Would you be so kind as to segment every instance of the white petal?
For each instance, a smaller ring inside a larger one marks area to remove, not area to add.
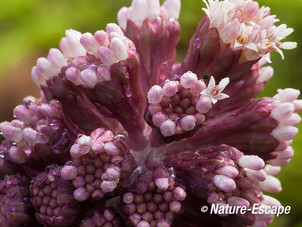
[[[219,84],[219,90],[222,91],[226,88],[225,87],[229,84],[230,79],[228,77],[223,79],[222,79]]]
[[[257,46],[253,43],[248,43],[250,44],[245,45],[245,47],[256,52],[258,52],[258,50]]]
[[[297,43],[295,42],[285,42],[280,44],[280,48],[285,49],[293,49],[297,47]]]
[[[222,93],[217,95],[216,94],[215,99],[220,100],[224,99],[229,98],[229,95]]]
[[[211,76],[207,89],[208,90],[212,89],[215,85],[215,78],[212,76]]]

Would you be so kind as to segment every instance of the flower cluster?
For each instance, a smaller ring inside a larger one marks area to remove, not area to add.
[[[301,92],[292,88],[280,89],[274,97],[254,98],[264,90],[264,86],[273,77],[273,68],[265,65],[270,61],[270,53],[275,51],[283,55],[281,49],[293,49],[297,43],[281,41],[294,30],[284,25],[275,26],[277,20],[268,7],[259,7],[258,3],[251,0],[210,0],[206,3],[205,14],[190,42],[187,55],[181,63],[176,63],[176,46],[181,32],[178,20],[180,9],[180,0],[166,0],[161,6],[159,0],[134,0],[129,8],[123,7],[117,14],[119,24],[108,24],[105,30],[84,34],[71,29],[66,31],[66,36],[60,42],[60,49],[51,49],[46,57],[39,58],[32,70],[32,79],[41,89],[41,98],[28,97],[14,109],[15,120],[0,123],[0,129],[4,139],[0,147],[0,222],[6,226],[52,226],[107,227],[136,226],[140,227],[199,226],[201,222],[209,226],[268,226],[275,217],[270,214],[260,215],[249,212],[237,215],[200,213],[200,208],[205,205],[240,206],[251,208],[255,204],[266,206],[281,206],[280,202],[264,192],[277,193],[282,190],[281,183],[275,176],[281,171],[281,167],[289,163],[293,155],[292,142],[298,131],[296,127],[301,120],[298,112],[302,110],[302,100],[297,99]]]

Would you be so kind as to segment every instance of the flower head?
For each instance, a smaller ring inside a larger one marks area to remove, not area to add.
[[[258,3],[250,0],[225,0],[221,1],[217,0],[204,1],[207,7],[208,8],[203,9],[206,13],[210,20],[210,27],[214,27],[218,30],[221,39],[224,43],[229,45],[233,48],[242,49],[245,53],[245,57],[250,60],[253,60],[262,57],[269,59],[266,54],[273,51],[277,51],[284,58],[283,53],[281,49],[292,49],[296,47],[298,43],[292,42],[286,42],[282,43],[280,42],[293,32],[293,28],[289,28],[284,24],[277,26],[274,24],[279,21],[275,15],[271,15],[270,8],[264,7],[259,8]]]
[[[139,175],[133,186],[132,190],[122,195],[122,211],[127,218],[127,225],[132,226],[170,226],[180,212],[182,207],[181,204],[186,197],[186,193],[184,189],[178,186],[177,184],[165,168],[160,167],[152,171],[148,171]]]
[[[75,221],[78,210],[78,206],[77,202],[73,197],[72,190],[72,186],[70,182],[62,178],[60,172],[62,167],[54,166],[48,166],[45,172],[40,173],[33,181],[30,187],[31,195],[33,199],[33,205],[36,211],[35,215],[40,224],[58,227],[68,226]]]
[[[75,189],[73,193],[75,199],[79,201],[83,201],[90,198],[102,200],[107,195],[114,195],[114,192],[124,187],[125,181],[136,167],[136,163],[129,151],[126,142],[126,138],[122,135],[115,135],[110,131],[102,129],[96,129],[90,136],[80,135],[76,142],[70,149],[71,157],[71,162],[67,163],[62,169],[61,174],[64,179],[68,180],[72,180],[72,183]]]
[[[201,95],[204,95],[210,97],[211,100],[214,105],[218,100],[226,99],[224,98],[229,98],[229,96],[223,93],[222,92],[228,84],[229,82],[229,78],[225,78],[220,81],[218,85],[215,85],[215,80],[213,76],[211,76],[209,83],[207,88],[201,92]]]

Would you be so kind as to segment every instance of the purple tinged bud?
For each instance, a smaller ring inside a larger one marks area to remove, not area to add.
[[[290,140],[294,138],[295,138],[296,134],[298,133],[298,129],[296,127],[290,126],[286,126],[278,128],[277,128],[270,134],[273,136],[278,140],[281,141]]]
[[[294,111],[294,105],[290,103],[282,103],[274,108],[271,112],[271,116],[277,120],[279,120],[278,121],[290,116]]]
[[[42,57],[37,60],[36,66],[41,73],[43,74],[44,78],[49,79],[47,78],[52,78],[54,75],[55,77],[51,63],[46,58]]]
[[[239,160],[239,165],[243,167],[244,168],[248,168],[254,170],[259,170],[263,168],[264,168],[265,164],[263,160],[259,157],[254,155],[243,155]]]
[[[197,74],[195,74],[191,72],[186,72],[188,73],[183,74],[180,79],[180,82],[183,87],[188,89],[193,87],[196,83],[198,79],[196,75]]]
[[[77,189],[73,192],[73,194],[74,198],[78,201],[83,201],[87,199],[89,195],[89,193],[85,188],[81,187]]]
[[[119,11],[117,15],[117,19],[120,26],[124,31],[127,27],[128,13],[128,8],[126,7],[122,7]]]
[[[133,193],[129,192],[127,194],[126,192],[123,196],[123,201],[125,204],[129,204],[133,202],[134,198],[134,197]]]
[[[167,11],[170,18],[177,19],[179,18],[180,8],[181,8],[181,4],[180,0],[166,0],[163,4],[163,5]]]
[[[98,56],[103,63],[108,67],[109,67],[115,63],[119,62],[118,61],[112,52],[108,47],[102,46],[98,51]]]
[[[77,31],[70,29],[68,30],[66,30],[66,38],[63,38],[60,43],[60,47],[62,50],[63,54],[67,57],[74,57],[85,56],[86,54],[86,52],[82,45],[80,43],[81,33]]]
[[[2,134],[4,137],[17,143],[21,141],[23,137],[23,134],[21,129],[13,126],[13,125],[8,122],[4,122],[0,123],[0,130],[2,133]]]
[[[96,72],[90,69],[87,69],[83,70],[80,74],[80,78],[83,86],[90,89],[94,88],[97,82],[97,77]]]
[[[149,91],[147,96],[148,98],[149,103],[154,104],[158,104],[160,103],[162,99],[164,94],[162,88],[158,85],[156,85],[152,87]]]
[[[92,54],[92,55],[97,53],[98,48],[99,50],[99,45],[97,41],[95,40],[94,36],[90,33],[84,33],[81,37],[80,42],[82,45],[86,50],[88,54]]]
[[[176,125],[173,121],[169,120],[167,120],[163,122],[160,126],[161,133],[166,137],[171,136],[175,134],[176,126]]]
[[[259,170],[255,170],[247,169],[244,171],[246,171],[246,175],[250,178],[260,182],[265,180],[267,176],[265,171],[263,169]]]
[[[123,61],[127,59],[128,55],[127,51],[127,47],[121,39],[122,38],[115,37],[111,40],[110,45],[110,47],[113,53],[118,60]]]
[[[72,57],[72,54],[71,47],[69,47],[68,42],[66,37],[65,37],[61,39],[60,44],[60,48],[62,51],[64,55],[64,56],[68,57]]]
[[[31,118],[32,116],[29,110],[23,105],[19,105],[15,107],[13,112],[15,117],[27,124],[29,124],[31,122]]]
[[[160,1],[158,0],[155,0],[151,1],[147,1],[148,7],[148,19],[151,21],[155,20],[159,15],[160,11]]]
[[[186,192],[180,187],[176,187],[173,191],[173,195],[176,200],[183,201],[186,197]]]
[[[77,174],[78,174],[77,171],[76,167],[72,166],[64,166],[61,171],[61,175],[64,179],[68,180],[72,180],[72,179],[76,178]]]
[[[226,166],[224,167],[223,167],[219,169],[216,171],[217,173],[228,177],[234,179],[239,173],[239,172],[235,167],[231,166]]]
[[[258,77],[258,82],[261,83],[265,82],[263,83],[265,83],[269,81],[272,77],[274,73],[274,71],[272,67],[268,66],[261,68],[260,75],[259,79]]]
[[[145,0],[133,0],[131,5],[131,9],[129,13],[131,15],[129,15],[131,20],[136,23],[136,24],[139,28],[142,24],[145,18],[147,17],[148,9],[147,1]]]
[[[80,73],[78,69],[74,67],[69,67],[65,72],[65,74],[66,78],[76,85],[80,85],[81,83],[80,79],[79,74]]]
[[[281,206],[281,203],[276,199],[272,197],[267,195],[263,195],[263,204],[267,205],[268,206],[277,206],[277,207]]]
[[[235,196],[233,196],[228,199],[228,204],[231,206],[242,206],[249,207],[250,205],[249,201],[243,198]]]
[[[26,159],[24,154],[21,151],[21,150],[14,146],[10,148],[8,153],[10,157],[10,159],[11,157],[13,161],[19,164],[23,164],[26,163]]]
[[[47,85],[44,77],[36,66],[34,67],[33,68],[31,72],[31,75],[32,79],[36,85],[40,87],[41,86],[45,86]]]
[[[97,41],[100,46],[108,46],[109,44],[108,34],[105,31],[101,30],[96,32],[95,31],[94,37],[96,41]]]
[[[23,137],[26,142],[31,145],[35,145],[37,141],[37,135],[38,137],[37,133],[38,135],[37,131],[36,131],[31,128],[25,128],[23,131]]]
[[[160,220],[157,225],[159,227],[170,227],[170,224],[166,221],[164,220]]]
[[[103,181],[100,186],[103,192],[106,193],[111,192],[117,187],[117,183],[114,181]]]
[[[191,115],[188,115],[186,116],[180,120],[180,124],[182,128],[186,131],[190,131],[190,130],[194,129],[194,128],[196,125],[196,119],[195,117]]]
[[[84,146],[91,146],[92,142],[92,138],[90,136],[82,135],[83,136],[79,137],[77,141],[79,145]]]
[[[159,112],[161,112],[162,108],[159,104],[150,104],[148,108],[149,112],[153,115],[154,115]],[[160,125],[161,124],[157,125],[160,126]]]
[[[101,66],[99,66],[97,70],[97,74],[98,78],[102,81],[110,81],[111,77],[110,72],[107,67]]]
[[[107,154],[111,155],[112,156],[118,155],[119,154],[119,150],[118,149],[113,143],[109,142],[105,144],[104,148]]]
[[[168,189],[169,185],[169,179],[167,178],[157,178],[155,181],[156,186],[161,190],[164,191]]]
[[[214,183],[217,187],[226,192],[230,192],[236,189],[236,185],[234,181],[230,178],[226,176],[222,175],[215,175],[214,179]]]
[[[178,89],[179,83],[178,81],[168,81],[168,82],[164,84],[163,88],[165,95],[169,97],[173,96],[177,93]]]
[[[272,193],[279,193],[282,189],[282,187],[280,181],[276,178],[272,176],[267,176],[266,180],[262,182],[259,182],[260,188],[261,186],[262,190]]]
[[[199,80],[191,87],[190,91],[193,96],[198,96],[205,88],[206,90],[206,85],[204,81],[200,80]]]
[[[161,126],[163,122],[167,120],[167,116],[161,112],[159,112],[155,113],[152,117],[152,120],[155,126],[159,127]]]
[[[146,221],[143,220],[139,222],[137,226],[138,227],[150,227],[150,224]]]
[[[296,100],[292,102],[295,107],[295,113],[297,113],[301,111],[302,109],[302,100]]]
[[[300,95],[300,91],[292,88],[287,88],[285,89],[278,89],[278,94],[277,94],[272,98],[274,98],[282,102],[290,102],[290,103],[296,100],[297,100],[298,96]]]
[[[196,105],[196,109],[201,113],[208,113],[212,107],[212,103],[211,99],[207,96],[201,96]]]
[[[277,156],[277,159],[288,159],[293,157],[294,151],[292,147],[290,146],[288,146],[285,150],[272,153]]]
[[[51,48],[49,52],[47,58],[57,69],[57,73],[59,73],[60,72],[62,67],[67,65],[67,61],[60,50],[55,48]]]
[[[117,24],[113,23],[109,23],[108,25],[107,23],[106,30],[106,31],[109,36],[110,37],[111,37],[111,33],[115,33],[122,37],[124,37],[124,34],[120,27]]]
[[[279,166],[274,166],[267,164],[264,169],[264,171],[265,171],[267,175],[271,175],[274,176],[279,174],[281,170],[281,167]]]
[[[173,201],[168,205],[170,206],[170,210],[174,213],[179,213],[181,209],[181,203],[177,201]]]

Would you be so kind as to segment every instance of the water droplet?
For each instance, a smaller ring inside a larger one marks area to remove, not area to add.
[[[31,202],[29,197],[24,197],[23,200],[24,203],[28,203]]]
[[[72,166],[73,165],[72,161],[69,161],[65,163],[65,166]]]
[[[126,86],[125,89],[126,98],[127,96],[128,98],[132,96],[132,92],[130,86]]]
[[[50,123],[50,127],[55,130],[58,130],[60,127],[58,124],[54,123]]]
[[[58,165],[56,164],[53,164],[49,165],[45,168],[47,172],[48,172],[58,167]]]

